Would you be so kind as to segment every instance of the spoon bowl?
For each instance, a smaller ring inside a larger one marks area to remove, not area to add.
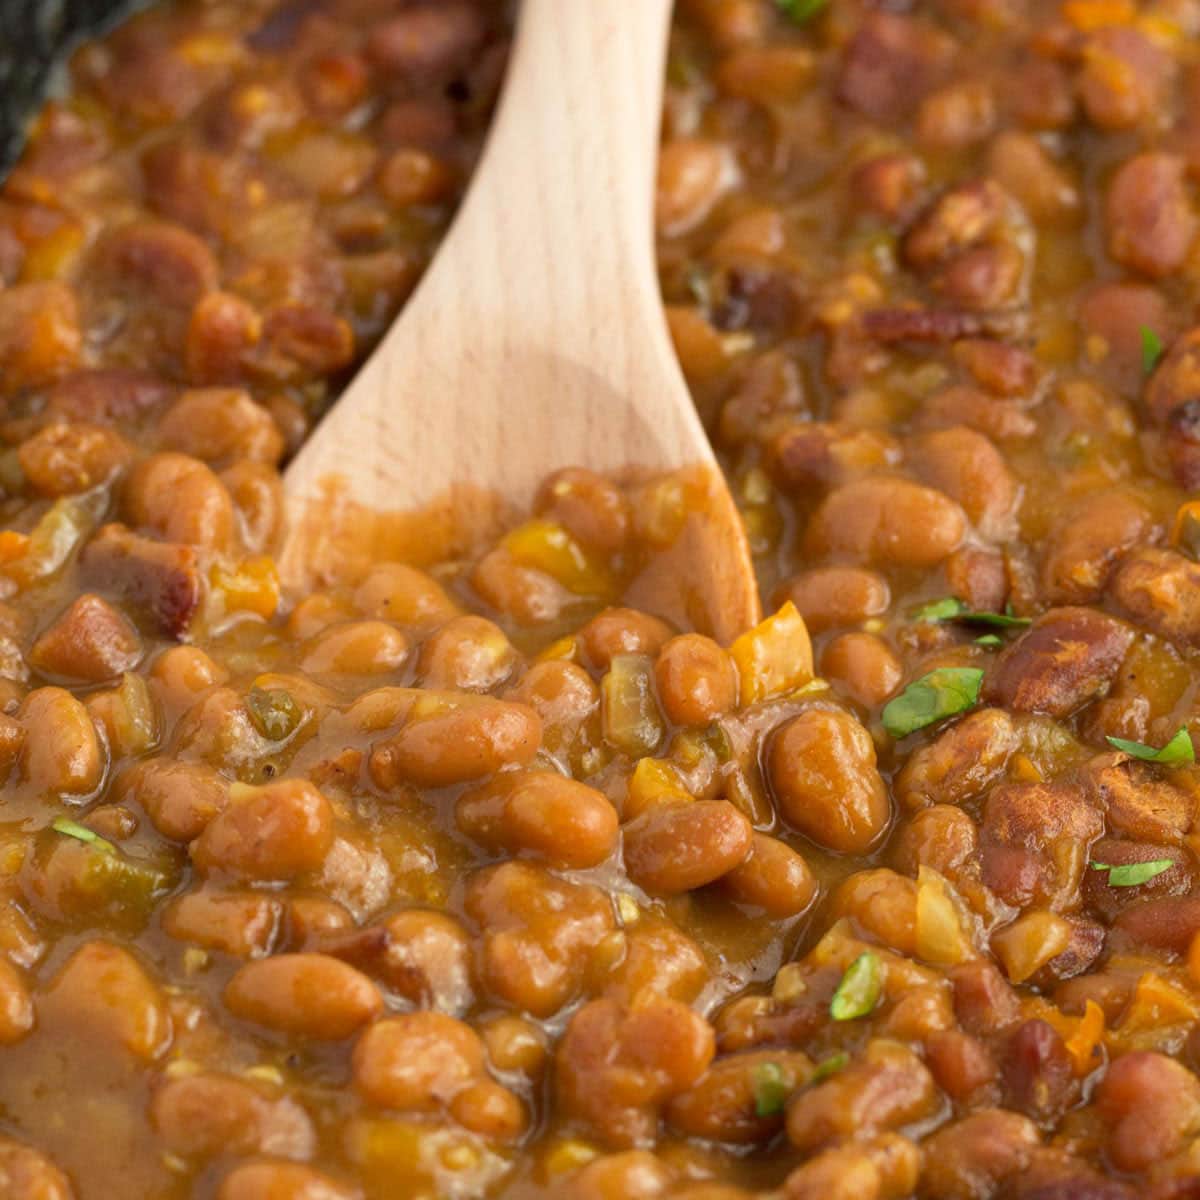
[[[636,601],[676,622],[728,640],[759,617],[756,585],[741,521],[716,464],[670,342],[655,272],[653,225],[654,177],[670,0],[614,5],[523,0],[508,78],[487,147],[458,218],[407,308],[289,468],[285,478],[290,522],[281,562],[285,582],[301,588],[380,558],[428,559],[494,534],[513,514],[528,508],[538,483],[556,468],[580,466],[629,479],[685,469],[705,496],[652,580],[635,581]]]

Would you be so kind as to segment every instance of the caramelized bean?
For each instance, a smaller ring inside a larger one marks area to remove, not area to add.
[[[694,726],[706,724],[733,708],[737,697],[737,687],[732,663],[728,654],[712,640],[699,634],[686,634],[668,640],[662,647],[655,664],[655,674],[660,702],[668,719],[677,725]]]
[[[624,830],[625,863],[630,879],[649,892],[662,895],[673,895],[703,886],[725,875],[743,863],[751,852],[752,829],[747,818],[726,800],[703,801],[653,808],[628,824]]]

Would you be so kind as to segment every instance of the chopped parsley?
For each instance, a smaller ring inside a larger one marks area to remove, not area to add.
[[[847,1021],[870,1015],[878,1005],[882,990],[882,964],[878,956],[872,952],[866,951],[858,956],[846,970],[832,998],[830,1005],[830,1015],[836,1021]]]
[[[899,739],[940,720],[968,710],[977,703],[984,672],[978,668],[948,668],[937,669],[914,681],[884,707],[881,715],[884,728],[894,738]]]
[[[1164,746],[1157,748],[1138,742],[1110,736],[1105,739],[1113,747],[1139,760],[1162,765],[1171,766],[1195,763],[1194,743],[1186,726],[1180,728]]]
[[[1164,352],[1164,345],[1162,339],[1156,331],[1148,326],[1142,325],[1139,329],[1141,345],[1141,358],[1143,371],[1147,376],[1154,371]]]
[[[54,832],[92,846],[97,850],[104,853],[113,853],[115,849],[112,844],[92,830],[68,818],[58,817],[51,824],[51,828]]]
[[[753,1087],[755,1114],[759,1117],[767,1117],[776,1115],[782,1112],[787,1098],[791,1090],[788,1085],[780,1066],[772,1061],[757,1065],[753,1074]]]
[[[1176,865],[1173,859],[1159,859],[1127,864],[1115,865],[1092,861],[1090,865],[1092,869],[1108,872],[1108,884],[1114,887],[1129,887],[1141,885],[1155,878]]]
[[[776,6],[795,23],[804,24],[816,18],[829,6],[830,0],[775,0]]]
[[[843,1070],[849,1064],[849,1055],[844,1052],[839,1052],[825,1059],[817,1065],[810,1079],[810,1084],[818,1083]]]
[[[939,623],[951,621],[1001,628],[1023,628],[1031,624],[1031,618],[1015,616],[1010,612],[998,613],[971,609],[967,604],[955,597],[945,597],[922,606],[913,614],[915,620],[927,623]]]

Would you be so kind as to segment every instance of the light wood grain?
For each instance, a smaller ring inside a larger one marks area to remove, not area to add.
[[[462,525],[477,534],[528,503],[542,477],[561,466],[579,465],[606,472],[707,468],[714,470],[711,513],[690,536],[686,603],[643,597],[677,620],[701,621],[725,639],[757,617],[757,596],[741,523],[722,483],[670,343],[656,280],[653,238],[654,177],[670,0],[524,0],[508,76],[487,147],[463,207],[412,302],[286,473],[291,530],[282,558],[285,580],[294,585],[335,573],[350,555],[421,557],[420,530]],[[368,515],[432,505],[439,509],[435,525],[389,524]]]

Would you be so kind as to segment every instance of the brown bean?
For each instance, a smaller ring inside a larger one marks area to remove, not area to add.
[[[629,505],[623,492],[614,483],[595,473],[581,468],[567,468],[550,474],[540,485],[534,503],[534,511],[559,523],[581,544],[603,554],[613,555],[625,545],[630,522]]]
[[[1052,528],[1043,553],[1041,576],[1043,590],[1052,603],[1086,604],[1098,598],[1103,590],[1110,571],[1126,552],[1151,535],[1154,529],[1153,517],[1147,505],[1139,497],[1122,490],[1090,494],[1086,503],[1070,508]]]
[[[30,488],[39,495],[54,498],[82,493],[109,481],[133,458],[133,449],[116,431],[93,424],[53,422],[22,442],[18,449],[18,460]]]
[[[102,1046],[119,1047],[137,1059],[149,1061],[159,1058],[168,1048],[172,1034],[166,1000],[160,988],[130,952],[107,941],[95,940],[84,943],[69,957],[39,997],[37,1007],[39,1024],[52,1034],[84,1038]]]
[[[218,549],[226,547],[231,540],[234,526],[232,501],[229,494],[211,469],[196,459],[173,453],[162,453],[145,458],[129,473],[124,492],[124,507],[132,522],[170,541]]]
[[[998,135],[989,146],[987,161],[989,174],[1014,197],[1037,224],[1063,224],[1076,220],[1082,209],[1082,199],[1079,188],[1069,172],[1054,159],[1035,135],[1010,129]]]
[[[268,1154],[304,1160],[313,1154],[316,1140],[313,1126],[302,1106],[286,1095],[272,1096],[251,1082],[230,1075],[202,1072],[168,1080],[154,1093],[150,1107],[150,1119],[170,1153],[191,1157],[215,1157],[225,1153],[237,1155]]]
[[[228,806],[230,783],[207,764],[158,758],[139,761],[122,774],[117,784],[118,794],[123,798],[140,804],[160,833],[177,841],[188,842],[198,837],[217,815]]]
[[[143,220],[128,223],[105,235],[96,248],[95,265],[101,277],[109,279],[115,286],[133,290],[154,305],[189,309],[204,294],[216,289],[220,273],[215,257],[205,242],[189,230],[166,221]]]
[[[917,887],[915,881],[883,867],[859,871],[847,877],[838,887],[831,900],[831,913],[836,917],[852,917],[859,927],[898,952],[913,957],[916,953]]]
[[[1014,515],[1019,495],[1018,487],[1003,457],[988,438],[972,429],[958,427],[917,435],[908,442],[908,457],[914,469],[923,479],[960,504],[967,515],[985,537],[1002,541],[1013,532]]]
[[[660,702],[668,719],[677,725],[694,726],[706,724],[734,708],[737,697],[737,685],[732,662],[727,652],[708,637],[692,633],[672,638],[663,645],[655,664],[655,674]]]
[[[424,572],[413,567],[397,563],[376,565],[355,592],[354,603],[365,615],[402,624],[425,627],[446,621],[457,614],[457,608],[440,584]]]
[[[864,727],[849,714],[835,710],[811,709],[785,723],[771,737],[767,754],[767,769],[779,808],[786,820],[819,845],[841,853],[865,853],[882,835],[891,817],[887,792],[877,769],[874,745]]]
[[[746,817],[730,802],[723,800],[705,800],[650,809],[624,827],[624,845],[626,869],[631,880],[652,894],[673,895],[701,887],[723,876],[744,862],[751,850],[752,828]]]
[[[409,651],[408,640],[402,631],[385,622],[370,620],[332,625],[313,638],[300,661],[300,670],[311,675],[343,675],[372,676],[398,672],[403,666]]]
[[[930,24],[905,16],[884,12],[873,12],[861,23],[844,49],[836,92],[838,99],[875,121],[888,122],[904,119],[919,102],[923,94],[941,75],[953,53],[954,41]]]
[[[1124,559],[1114,573],[1109,584],[1109,594],[1141,626],[1169,640],[1186,645],[1200,644],[1200,566],[1176,551],[1148,547],[1136,551]]]
[[[661,235],[674,236],[687,232],[704,221],[731,180],[734,170],[727,147],[717,142],[696,138],[683,138],[668,142],[661,148],[659,159],[656,198],[656,225]]]
[[[484,1046],[471,1026],[441,1013],[418,1012],[387,1018],[376,1023],[359,1038],[353,1053],[353,1079],[355,1088],[367,1103],[387,1108],[415,1111],[435,1111],[449,1103],[460,1090],[484,1075]]]
[[[8,1137],[0,1136],[0,1188],[3,1194],[15,1200],[74,1200],[74,1192],[66,1176],[44,1155]]]
[[[1154,117],[1167,101],[1175,65],[1173,58],[1158,42],[1132,26],[1115,25],[1095,30],[1087,39],[1083,49],[1079,91],[1084,110],[1093,124],[1107,131],[1128,129]]]
[[[806,910],[817,894],[817,884],[803,856],[779,839],[755,831],[752,838],[751,849],[746,859],[723,877],[722,886],[738,902],[762,908],[768,915],[782,918],[794,916]]]
[[[778,605],[790,599],[799,611],[811,633],[819,633],[831,628],[856,625],[885,613],[890,605],[890,592],[886,579],[876,572],[854,566],[828,566],[809,569],[791,578],[776,593],[775,600]]]
[[[871,1196],[875,1200],[896,1200],[914,1194],[922,1169],[922,1153],[917,1143],[896,1134],[886,1133],[860,1144],[849,1143],[818,1153],[786,1177],[780,1200],[825,1200],[847,1187],[857,1190],[860,1196]]]
[[[76,365],[83,343],[77,298],[73,290],[65,283],[48,281],[28,283],[0,290],[0,384],[7,394],[44,386],[65,375]]]
[[[581,869],[598,865],[614,851],[618,835],[618,816],[611,802],[599,790],[549,771],[506,771],[484,786],[467,791],[459,798],[456,808],[456,822],[461,831],[490,850],[503,849],[513,854],[526,853],[554,865]]]
[[[30,650],[29,661],[42,674],[80,683],[99,683],[116,677],[136,666],[142,654],[141,641],[136,630],[125,615],[98,596],[86,592],[60,614],[40,636]]]
[[[37,688],[27,695],[16,716],[26,733],[17,757],[20,774],[31,786],[43,793],[90,795],[101,785],[105,768],[105,754],[88,711],[72,694],[58,687]]]
[[[216,1194],[216,1200],[361,1200],[361,1192],[356,1188],[335,1180],[322,1172],[301,1164],[278,1161],[249,1162],[237,1166],[224,1177]]]
[[[1109,1129],[1108,1153],[1118,1170],[1134,1172],[1144,1170],[1182,1150],[1200,1125],[1200,1081],[1181,1064],[1162,1054],[1145,1051],[1136,1051],[1119,1057],[1110,1066],[1096,1093],[1096,1108]]]
[[[21,1040],[34,1028],[34,1006],[30,992],[20,972],[5,958],[0,958],[0,1046],[11,1045]],[[2,1169],[0,1169],[0,1180],[2,1180]]]
[[[609,608],[590,620],[578,633],[579,643],[589,666],[599,672],[607,671],[615,657],[629,655],[656,656],[671,637],[670,627],[659,618],[628,608]]]
[[[282,922],[283,906],[277,898],[262,892],[214,892],[204,889],[185,893],[171,901],[163,911],[161,921],[163,929],[170,937],[239,958],[257,957],[270,953]]]
[[[528,705],[539,715],[543,724],[543,743],[552,753],[574,738],[580,727],[600,706],[600,692],[590,676],[581,666],[562,660],[547,660],[532,665],[515,685],[505,694],[505,698]]]
[[[200,870],[208,874],[220,872],[245,880],[287,880],[320,867],[333,843],[333,814],[328,801],[310,782],[290,778],[260,787],[238,785],[230,791],[230,804],[210,822],[191,846],[192,859]]]
[[[367,56],[376,66],[401,78],[416,80],[448,76],[468,64],[483,38],[485,31],[484,18],[478,9],[460,0],[449,0],[435,7],[418,7],[404,11],[377,24],[370,32],[366,47]]]
[[[822,676],[834,683],[835,687],[866,709],[881,705],[898,688],[904,669],[895,653],[883,639],[869,633],[853,632],[840,635],[826,644],[820,662]]]
[[[1098,611],[1068,606],[1044,613],[1021,637],[998,656],[984,678],[982,693],[985,700],[1015,711],[1064,717],[1104,692],[1116,674],[1136,634],[1131,627]]]
[[[495,773],[508,764],[528,765],[536,753],[541,739],[541,722],[534,710],[523,704],[462,694],[442,710],[410,719],[393,737],[376,743],[370,755],[370,772],[377,785],[387,790],[407,781],[431,788],[472,781]]]
[[[328,955],[308,953],[278,955],[246,963],[233,975],[224,991],[224,1004],[236,1017],[291,1036],[331,1041],[346,1038],[377,1017],[384,1008],[383,999],[375,985],[359,971]]]
[[[972,713],[940,732],[937,738],[914,751],[896,777],[896,793],[901,802],[911,809],[926,807],[931,804],[962,804],[983,794],[990,785],[1002,776],[1011,755],[1018,745],[1017,731],[1011,718],[1001,709],[988,708]]]
[[[845,557],[899,566],[934,567],[959,546],[967,530],[966,518],[961,508],[945,494],[901,478],[880,476],[855,480],[841,486],[823,501],[811,520],[804,540],[807,554]]]
[[[476,692],[487,692],[503,684],[513,672],[519,660],[517,652],[503,631],[494,623],[482,617],[472,615],[453,618],[430,635],[422,645],[417,668],[422,686],[434,689],[451,689]]]
[[[1198,226],[1185,180],[1183,160],[1158,151],[1135,155],[1122,164],[1110,181],[1105,206],[1108,253],[1118,264],[1156,279],[1171,274],[1183,267]]]
[[[999,1109],[982,1109],[944,1126],[930,1137],[926,1144],[926,1169],[921,1179],[932,1200],[954,1200],[983,1188],[985,1195],[1006,1179],[1017,1177],[1029,1163],[1032,1152],[1041,1142],[1036,1126],[1026,1117]]]
[[[230,388],[208,388],[184,391],[160,419],[158,430],[160,445],[165,449],[192,456],[210,464],[226,464],[239,458],[273,464],[278,463],[284,451],[283,438],[270,413],[252,399],[248,392]]]

